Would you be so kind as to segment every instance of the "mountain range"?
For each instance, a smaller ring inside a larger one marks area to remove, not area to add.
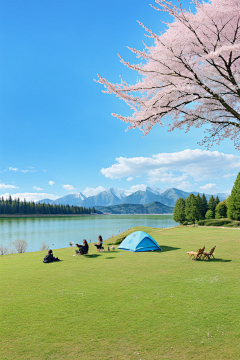
[[[156,201],[148,204],[122,204],[105,207],[102,207],[98,206],[95,208],[97,213],[102,214],[172,214],[174,210],[174,207],[170,207],[162,204],[162,203]]]
[[[140,204],[145,205],[154,202],[159,202],[170,207],[174,207],[177,200],[181,197],[185,199],[190,195],[190,192],[186,192],[175,188],[171,188],[166,190],[161,189],[152,187],[146,187],[146,189],[137,191],[129,195],[123,189],[110,188],[99,193],[93,196],[86,197],[82,192],[67,195],[56,200],[44,199],[38,202],[40,203],[59,204],[66,205],[87,207],[106,206],[112,206],[122,204]],[[214,194],[215,198],[218,194],[220,201],[224,201],[228,194],[223,193]],[[211,195],[205,194],[207,199],[209,199]],[[191,192],[197,196],[198,192]],[[200,192],[200,196],[202,195]]]

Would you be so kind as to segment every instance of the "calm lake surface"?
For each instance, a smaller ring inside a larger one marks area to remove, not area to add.
[[[68,247],[70,242],[81,242],[84,238],[88,241],[97,242],[98,235],[102,235],[104,241],[113,235],[114,236],[130,228],[137,226],[143,226],[159,228],[166,228],[178,225],[173,219],[172,215],[102,215],[98,216],[68,217],[42,218],[4,218],[0,219],[0,244],[12,249],[11,242],[17,239],[24,239],[28,244],[27,252],[38,251],[43,241],[53,249]]]

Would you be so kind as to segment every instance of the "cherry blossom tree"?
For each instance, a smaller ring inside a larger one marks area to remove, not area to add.
[[[128,128],[140,128],[146,135],[157,124],[169,126],[169,132],[177,128],[189,131],[192,126],[197,128],[207,125],[206,135],[201,143],[209,147],[215,142],[219,142],[227,137],[233,141],[236,148],[240,149],[240,0],[214,0],[207,2],[193,1],[195,8],[195,12],[183,10],[180,1],[176,7],[171,1],[163,0],[155,0],[156,6],[151,5],[155,10],[168,13],[175,19],[172,23],[167,23],[167,30],[161,34],[156,34],[139,22],[147,32],[146,36],[153,39],[153,45],[149,46],[144,43],[145,48],[141,51],[133,48],[129,48],[144,63],[132,64],[123,60],[120,55],[121,62],[129,68],[137,71],[141,78],[133,85],[127,84],[122,78],[120,83],[114,84],[99,75],[98,82],[104,85],[106,93],[112,93],[126,102],[134,112],[130,118],[115,114],[111,114],[123,121],[132,124]]]

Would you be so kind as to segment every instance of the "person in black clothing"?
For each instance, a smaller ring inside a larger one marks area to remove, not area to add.
[[[103,240],[101,235],[99,235],[98,239],[98,243],[93,245],[96,246],[97,250],[97,252],[101,252],[100,251],[103,247],[102,246]]]
[[[43,263],[48,263],[56,261],[59,261],[59,258],[58,257],[54,257],[53,255],[53,251],[50,249],[48,252],[48,253],[45,257],[43,261]]]
[[[88,253],[88,251],[89,247],[87,242],[84,238],[83,243],[83,245],[79,244],[75,244],[79,249],[80,250],[75,250],[77,254],[83,255]]]

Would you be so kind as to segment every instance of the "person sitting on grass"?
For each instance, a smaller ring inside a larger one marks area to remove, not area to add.
[[[97,244],[93,244],[97,247],[97,252],[101,252],[99,251],[103,248],[102,247],[103,240],[101,235],[99,235],[98,240],[99,240]]]
[[[76,255],[77,254],[83,255],[88,253],[89,246],[86,240],[84,239],[83,241],[83,245],[79,244],[74,244],[80,249],[78,250],[74,250],[76,251]]]
[[[43,263],[48,263],[56,261],[57,261],[61,260],[57,257],[54,257],[53,255],[53,251],[50,249],[48,252],[48,253],[45,257],[43,261]]]

